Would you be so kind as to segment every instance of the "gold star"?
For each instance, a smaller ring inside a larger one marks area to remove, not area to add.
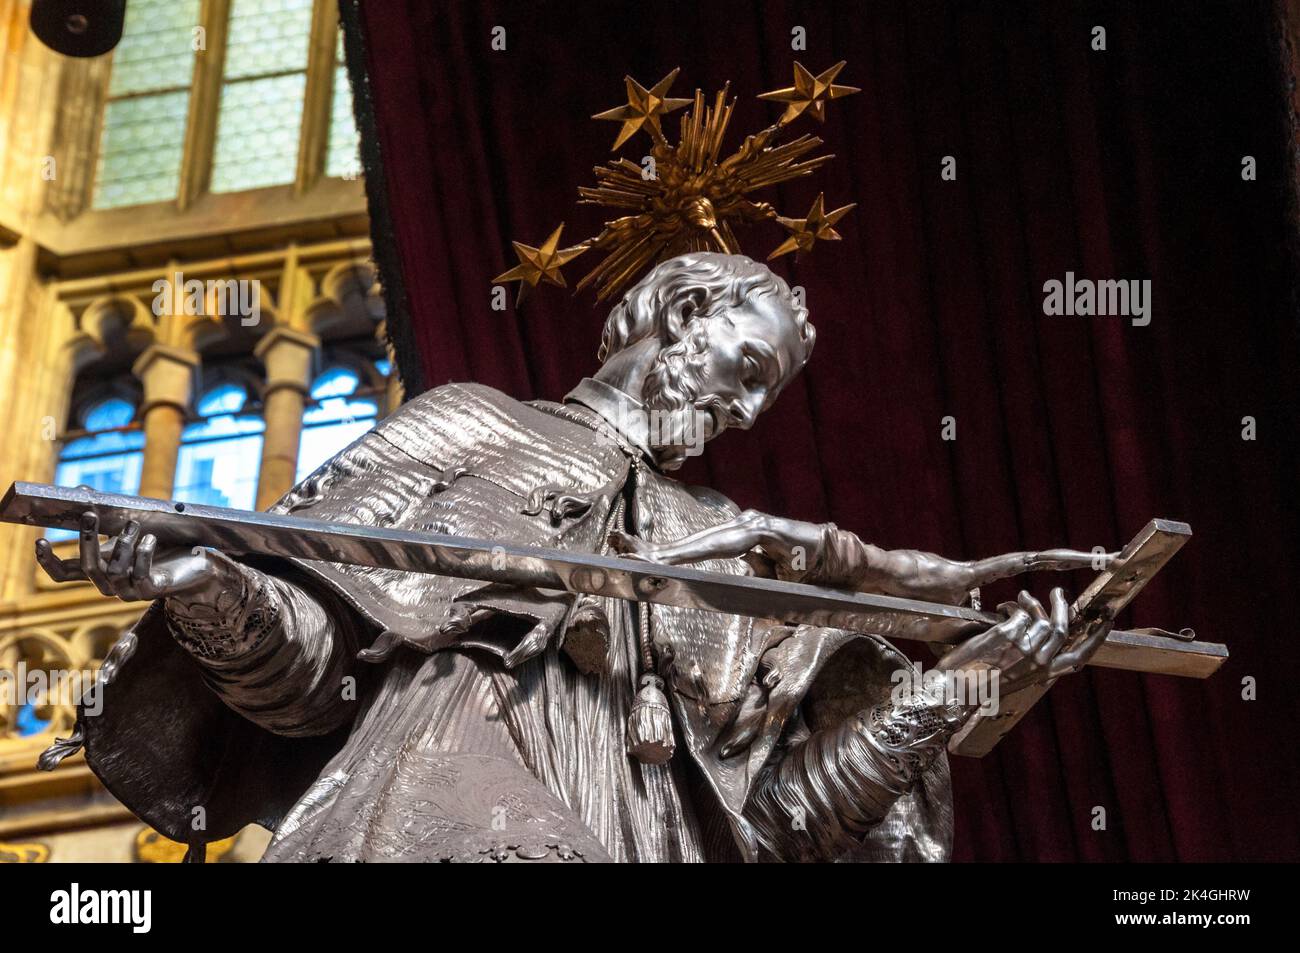
[[[827,101],[859,92],[859,88],[834,84],[834,80],[845,65],[845,61],[841,61],[816,77],[798,62],[794,63],[794,86],[761,94],[757,98],[790,103],[779,121],[780,125],[788,124],[807,110],[818,122],[824,122],[824,106]]]
[[[516,305],[522,304],[529,288],[534,288],[542,281],[561,287],[566,287],[566,283],[559,269],[565,264],[587,250],[589,246],[585,243],[565,249],[559,249],[559,241],[564,226],[562,222],[540,247],[532,247],[519,242],[512,243],[520,264],[493,279],[494,283],[520,281]]]
[[[630,76],[625,76],[627,104],[596,114],[593,118],[602,120],[621,121],[623,125],[611,151],[616,150],[643,127],[659,144],[663,139],[660,123],[660,116],[689,105],[693,101],[685,98],[668,98],[666,94],[681,69],[677,67],[648,91]]]
[[[803,252],[810,251],[817,240],[838,240],[842,237],[832,227],[856,205],[851,204],[827,213],[824,210],[824,196],[819,193],[806,218],[800,219],[777,217],[777,221],[791,232],[790,236],[768,256],[768,261],[792,251],[796,251],[796,261]]]

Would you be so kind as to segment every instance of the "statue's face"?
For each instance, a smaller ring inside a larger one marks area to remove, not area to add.
[[[643,398],[647,408],[690,418],[677,429],[662,427],[651,433],[655,446],[687,456],[728,428],[748,429],[802,367],[805,348],[792,310],[777,294],[753,295],[741,304],[689,322],[684,339],[661,350],[647,377]]]

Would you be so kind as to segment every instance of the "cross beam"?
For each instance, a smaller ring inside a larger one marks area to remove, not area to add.
[[[118,535],[133,519],[163,547],[212,547],[232,555],[259,554],[427,573],[526,587],[580,593],[768,619],[780,622],[842,628],[887,638],[953,644],[1002,620],[997,616],[964,607],[745,576],[736,576],[611,556],[505,543],[451,535],[382,528],[99,492],[87,487],[70,488],[22,482],[13,484],[0,502],[0,520],[23,525],[79,530],[84,512],[96,512],[102,534]],[[1073,611],[1079,620],[1126,605],[1191,532],[1187,525],[1156,519],[1077,600]],[[1090,661],[1096,666],[1205,678],[1228,657],[1225,646],[1140,632],[1111,632]],[[964,736],[968,754],[986,753],[1030,705],[1030,690],[1014,695],[1016,714],[1008,705],[997,724],[975,725]]]
[[[1179,522],[1153,518],[1123,550],[1113,566],[1099,575],[1071,606],[1072,642],[1089,621],[1106,618],[1113,619],[1142,589],[1191,536],[1190,525]],[[1140,632],[1112,632],[1091,660],[1094,665],[1131,670],[1205,677],[1216,669],[1227,656],[1226,647],[1212,643],[1200,643]],[[997,715],[976,714],[949,740],[949,752],[979,758],[988,753],[1054,684],[1055,679],[1022,689],[999,701]],[[1212,648],[1221,652],[1176,652],[1174,645]],[[1161,665],[1152,666],[1154,646],[1161,646]]]

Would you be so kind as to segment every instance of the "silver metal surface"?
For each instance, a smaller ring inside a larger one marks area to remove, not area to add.
[[[1122,551],[1115,567],[1101,573],[1086,590],[1077,597],[1071,609],[1071,617],[1078,625],[1093,619],[1113,619],[1150,581],[1191,536],[1191,528],[1185,523],[1154,518],[1149,522]],[[1092,664],[1175,674],[1211,674],[1227,657],[1226,647],[1216,644],[1209,653],[1195,652],[1182,656],[1168,644],[1202,645],[1144,633],[1112,632],[1092,659]],[[995,715],[974,714],[948,741],[950,753],[978,757],[986,755],[1025,715],[1056,681],[1051,679],[1037,683],[1008,696]],[[1152,669],[1144,666],[1151,656],[1151,640],[1161,640],[1171,654],[1167,668]],[[1180,662],[1191,663],[1190,670],[1177,671]]]
[[[110,791],[160,833],[191,840],[193,805],[203,803],[209,824],[199,840],[228,836],[254,821],[281,828],[268,858],[294,860],[575,858],[656,861],[721,859],[946,860],[952,845],[952,816],[946,745],[971,703],[894,691],[897,675],[915,668],[889,641],[904,639],[946,644],[938,668],[993,667],[1009,686],[1047,681],[1085,663],[1206,676],[1227,657],[1224,648],[1145,632],[1109,632],[1110,618],[1157,566],[1140,546],[1084,594],[1107,615],[1075,633],[1064,593],[1054,589],[1049,611],[1028,592],[1003,617],[957,606],[968,586],[926,588],[922,561],[896,571],[911,587],[855,592],[748,574],[751,543],[706,557],[695,569],[610,555],[620,533],[662,554],[746,520],[732,500],[664,476],[725,428],[749,428],[807,362],[816,337],[805,308],[771,270],[744,257],[693,252],[660,264],[609,313],[597,374],[561,404],[520,402],[480,384],[449,384],[413,398],[315,471],[266,514],[25,483],[15,484],[0,503],[2,520],[79,531],[78,556],[60,560],[46,539],[36,540],[37,560],[56,581],[90,581],[102,594],[155,602],[113,649],[97,677],[103,705],[41,759],[46,768],[79,749]],[[637,761],[624,745],[637,687],[648,675],[661,680],[667,706],[637,736],[678,752],[664,765]],[[491,809],[503,801],[528,815],[498,844]],[[1014,555],[993,558],[1015,570],[1037,568]],[[358,692],[339,692],[340,679],[354,675]],[[814,581],[855,587],[832,573]]]
[[[131,520],[169,547],[211,547],[229,554],[261,554],[439,575],[512,585],[563,591],[862,632],[887,638],[949,643],[1002,620],[997,616],[967,608],[868,593],[838,590],[759,577],[727,575],[679,566],[644,563],[622,558],[441,534],[389,529],[105,493],[86,488],[15,482],[0,502],[0,520],[19,524],[78,530],[85,512],[95,512],[103,535],[118,536]],[[1204,678],[1213,673],[1228,655],[1221,644],[1184,641],[1150,634],[1120,631],[1111,633],[1090,664]],[[1125,604],[1142,588],[1123,570],[1104,573],[1084,595],[1105,589],[1104,582],[1124,588]],[[1153,525],[1183,525],[1154,520]]]

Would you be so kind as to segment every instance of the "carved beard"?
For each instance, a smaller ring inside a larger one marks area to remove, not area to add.
[[[709,345],[705,319],[697,318],[691,322],[685,335],[678,341],[660,350],[645,377],[642,392],[642,402],[650,414],[650,444],[662,452],[660,462],[667,469],[677,468],[687,457],[698,453],[705,442],[724,428],[725,416],[712,410],[722,408],[722,400],[715,395],[703,395],[704,357]]]

